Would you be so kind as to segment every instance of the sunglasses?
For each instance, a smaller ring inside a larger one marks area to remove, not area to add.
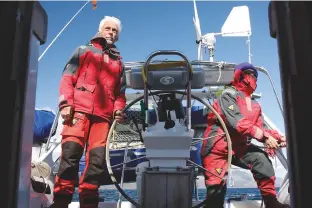
[[[257,77],[254,71],[255,70],[249,69],[248,69],[244,71],[244,74],[251,76],[256,79],[257,79]]]

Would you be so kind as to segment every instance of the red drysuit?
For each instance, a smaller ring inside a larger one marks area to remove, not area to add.
[[[270,134],[278,141],[283,137],[275,131],[269,130],[264,128],[263,120],[261,111],[261,107],[256,100],[251,99],[251,95],[256,88],[256,84],[258,75],[257,70],[251,64],[245,63],[236,66],[234,74],[233,82],[223,90],[213,104],[213,106],[225,122],[231,138],[233,154],[232,164],[247,169],[251,170],[259,188],[267,207],[272,207],[277,206],[274,169],[268,156],[264,151],[250,144],[249,138],[255,138],[262,143]],[[203,138],[211,138],[203,142],[201,153],[203,166],[210,172],[205,171],[205,181],[207,188],[207,206],[216,208],[223,207],[224,199],[226,191],[226,182],[221,179],[225,176],[227,164],[227,152],[228,148],[224,132],[215,115],[211,111],[208,115],[208,125]]]
[[[72,106],[74,110],[73,118],[69,122],[65,123],[62,133],[62,150],[60,164],[54,188],[54,202],[62,201],[70,204],[75,187],[74,185],[79,169],[79,162],[83,154],[84,147],[87,143],[86,156],[86,166],[79,183],[79,195],[81,207],[97,207],[98,201],[98,190],[100,178],[104,171],[105,155],[105,148],[107,136],[113,114],[117,110],[121,110],[126,106],[125,92],[126,84],[124,68],[118,51],[116,47],[106,48],[105,39],[100,36],[96,36],[91,41],[91,45],[78,47],[69,61],[64,70],[60,85],[60,108],[68,106]]]

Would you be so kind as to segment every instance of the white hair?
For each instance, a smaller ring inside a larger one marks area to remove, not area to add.
[[[113,22],[117,25],[118,35],[121,31],[122,27],[121,22],[118,18],[111,16],[105,16],[101,21],[99,25],[99,27],[98,31],[101,32],[102,32],[104,25],[106,22],[111,21]]]

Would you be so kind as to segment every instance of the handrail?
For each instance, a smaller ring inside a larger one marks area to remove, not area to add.
[[[146,123],[149,124],[148,103],[148,96],[149,92],[148,91],[150,90],[148,86],[148,68],[149,70],[152,65],[157,68],[157,64],[150,64],[151,60],[156,56],[161,55],[175,55],[179,56],[183,58],[184,62],[174,62],[162,63],[162,66],[173,66],[171,65],[180,66],[186,66],[189,70],[189,76],[187,76],[188,81],[187,79],[186,94],[187,104],[186,119],[187,117],[186,124],[186,128],[187,132],[191,127],[191,84],[190,82],[192,78],[193,73],[193,69],[191,63],[190,63],[185,55],[178,51],[172,50],[161,50],[153,52],[149,55],[142,68],[142,76],[144,84],[144,105],[146,118],[145,119]]]
[[[124,173],[126,165],[126,161],[128,152],[128,150],[130,143],[134,142],[135,141],[137,140],[130,140],[132,141],[128,141],[126,145],[124,153],[124,157],[122,171],[120,186],[123,190]],[[118,204],[120,204],[122,195],[121,194],[120,192],[119,195]]]
[[[47,151],[49,150],[49,146],[52,135],[54,131],[56,131],[55,127],[57,126],[60,114],[59,108],[58,107],[56,114],[56,115],[51,128],[49,133],[48,140],[47,139],[45,150]]]

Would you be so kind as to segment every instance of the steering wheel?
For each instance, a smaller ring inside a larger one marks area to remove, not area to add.
[[[114,120],[112,124],[107,137],[106,152],[106,161],[108,172],[110,176],[113,183],[122,196],[126,199],[132,204],[138,208],[142,206],[141,205],[126,194],[123,190],[119,185],[116,179],[112,170],[112,167],[110,163],[110,153],[109,149],[110,143],[111,138],[117,122]],[[196,100],[200,102],[216,115],[216,117],[220,123],[225,133],[226,138],[228,145],[228,151],[227,164],[226,173],[223,179],[226,180],[227,178],[228,172],[231,166],[232,156],[232,145],[229,133],[223,120],[221,117],[213,107],[207,102],[196,96],[192,95],[191,94],[191,98]],[[187,95],[186,94],[186,93],[182,91],[166,90],[161,90],[159,91],[151,92],[150,91],[149,96],[171,93],[179,94],[183,96]],[[124,113],[132,106],[141,100],[144,99],[144,95],[142,95],[128,104],[126,106],[123,110]],[[206,203],[206,198],[205,200],[194,206],[191,208],[198,208],[202,206]],[[206,171],[208,170],[203,170]]]

